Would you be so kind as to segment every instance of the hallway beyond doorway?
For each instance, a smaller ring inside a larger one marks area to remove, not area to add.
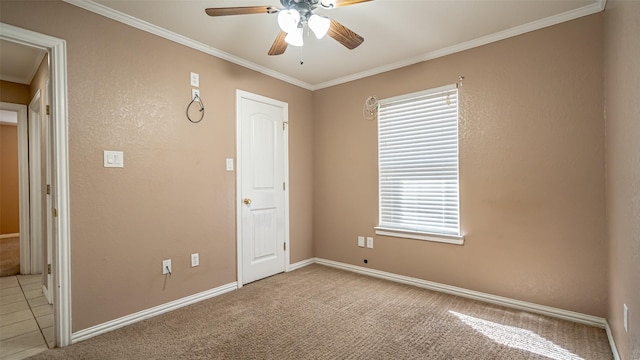
[[[55,346],[53,320],[53,306],[48,303],[42,291],[42,274],[34,275],[17,275],[0,278],[0,359],[23,359]]]

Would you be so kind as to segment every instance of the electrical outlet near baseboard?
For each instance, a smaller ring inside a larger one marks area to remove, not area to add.
[[[623,320],[625,332],[628,332],[629,322],[629,310],[626,304],[623,304]]]
[[[171,259],[167,259],[162,261],[162,274],[164,275],[169,274],[167,275],[171,275]]]

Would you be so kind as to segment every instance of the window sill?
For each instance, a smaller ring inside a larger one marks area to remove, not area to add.
[[[387,236],[404,238],[436,242],[452,244],[457,245],[464,245],[464,236],[455,236],[438,234],[415,232],[411,232],[404,230],[393,229],[380,227],[375,227],[375,231],[376,235],[380,235]]]

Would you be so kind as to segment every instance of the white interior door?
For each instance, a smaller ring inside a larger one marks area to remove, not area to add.
[[[287,165],[286,142],[287,104],[238,90],[237,98],[238,156],[238,237],[239,257],[238,278],[239,286],[257,280],[282,272],[286,270],[288,259],[288,226]]]
[[[53,144],[51,116],[49,111],[50,105],[49,91],[50,87],[49,79],[46,79],[45,93],[44,97],[46,110],[44,114],[45,118],[45,155],[46,207],[44,212],[46,219],[46,262],[43,270],[47,272],[47,280],[44,286],[44,293],[50,305],[53,303],[53,295],[51,290],[52,280],[53,235],[53,203],[52,199],[54,187],[52,183],[52,155],[53,153],[52,148]]]
[[[28,131],[29,135],[29,177],[30,181],[29,185],[30,205],[30,263],[28,274],[40,274],[43,270],[43,227],[42,204],[42,157],[41,153],[42,145],[42,119],[41,96],[39,89],[29,105]]]

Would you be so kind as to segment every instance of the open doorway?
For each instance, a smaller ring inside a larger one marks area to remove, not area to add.
[[[0,305],[4,309],[0,316],[2,332],[6,334],[0,341],[0,347],[5,348],[5,354],[17,355],[55,346],[55,331],[49,271],[52,239],[51,224],[52,211],[47,190],[50,186],[52,157],[49,151],[51,140],[48,136],[50,100],[48,88],[50,71],[48,52],[44,50],[0,39],[1,54],[0,87],[0,114],[1,158],[2,172],[0,176],[0,283],[2,294],[9,294],[0,298]],[[29,339],[25,346],[11,346],[16,341],[23,341]]]
[[[48,216],[42,190],[46,188],[47,170],[52,159],[43,149],[48,149],[49,139],[44,135],[47,128],[47,111],[50,101],[47,88],[50,71],[48,55],[47,51],[6,40],[0,40],[1,54],[0,80],[2,86],[0,110],[3,114],[2,133],[3,137],[2,174],[2,192],[0,233],[4,238],[2,261],[13,265],[17,261],[19,266],[0,272],[3,276],[13,274],[17,270],[23,275],[42,274],[46,266],[46,243],[53,240],[46,238],[46,224],[45,220]],[[47,293],[49,288],[46,276],[42,275],[43,288]],[[15,259],[16,251],[4,251],[5,248],[13,250],[19,249],[19,258]],[[19,239],[19,244],[14,243]],[[28,113],[24,111],[26,106]]]
[[[18,166],[20,161],[27,156],[26,141],[18,141],[22,138],[26,140],[27,106],[22,104],[0,102],[0,217],[0,277],[4,277],[19,274],[21,270],[21,248],[20,243],[21,235],[28,238],[28,234],[20,233],[21,225],[20,221],[29,217],[20,211],[29,209],[20,208],[20,203],[23,202],[28,205],[28,191],[23,193],[18,190],[24,189],[24,184],[20,184],[20,179],[28,179],[28,172],[21,172],[22,168]]]
[[[4,49],[5,45],[18,47],[44,52],[46,61],[38,64],[38,72],[43,66],[42,76],[38,78],[38,89],[34,91],[29,90],[28,112],[38,119],[33,126],[40,126],[39,132],[27,135],[31,141],[29,151],[40,154],[41,161],[39,165],[28,164],[30,182],[32,173],[40,173],[40,180],[30,184],[30,189],[39,192],[41,198],[34,203],[41,205],[39,210],[30,206],[28,211],[30,244],[40,251],[33,256],[30,251],[30,268],[36,267],[35,271],[41,274],[34,279],[41,285],[40,292],[45,293],[53,304],[53,313],[52,320],[56,346],[65,346],[71,343],[70,283],[69,260],[69,206],[67,112],[66,73],[66,45],[64,40],[59,39],[2,23],[0,23],[0,44],[3,48],[0,57],[3,62],[2,71],[8,68],[5,63],[5,56],[12,53]],[[38,235],[42,241],[40,245],[32,240]],[[40,148],[31,148],[36,143],[40,144]],[[48,236],[50,240],[50,245],[45,241]],[[24,232],[21,225],[20,233]],[[29,200],[29,205],[35,204]],[[40,228],[33,228],[34,224]]]

